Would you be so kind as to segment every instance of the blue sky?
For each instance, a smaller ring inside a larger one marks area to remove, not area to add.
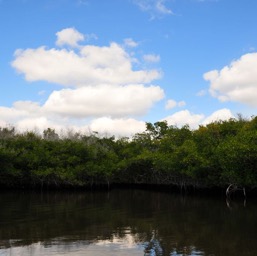
[[[257,99],[257,1],[251,0],[109,0],[0,0],[0,29],[1,33],[0,56],[0,126],[13,125],[21,130],[41,130],[51,127],[60,130],[70,130],[86,132],[97,131],[102,134],[126,136],[145,130],[145,122],[154,122],[166,119],[169,124],[180,126],[188,123],[193,129],[212,121],[231,118],[240,113],[247,117],[256,115]]]

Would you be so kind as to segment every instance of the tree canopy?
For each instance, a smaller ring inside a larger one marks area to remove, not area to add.
[[[172,185],[182,189],[191,187],[198,188],[206,188],[217,187],[224,188],[232,184],[239,186],[253,188],[257,186],[257,117],[253,117],[249,120],[241,118],[215,122],[200,127],[193,131],[186,125],[182,127],[170,126],[166,122],[146,123],[146,130],[142,133],[135,134],[132,138],[101,137],[94,133],[88,135],[70,132],[68,136],[64,137],[58,134],[54,129],[48,128],[41,135],[31,131],[23,133],[17,132],[14,127],[0,127],[0,187],[42,188],[53,187],[59,188],[64,187],[91,187],[97,185],[128,184],[141,184]]]

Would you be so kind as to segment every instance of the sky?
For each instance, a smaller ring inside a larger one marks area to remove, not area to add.
[[[145,130],[145,122],[167,121],[169,125],[179,126],[188,125],[193,129],[214,121],[235,118],[240,114],[249,119],[256,115],[257,107],[257,0],[251,0],[36,0],[0,0],[0,127],[12,126],[21,131],[36,131],[41,132],[49,127],[59,131],[70,131],[86,133],[98,132],[99,134],[118,137],[129,136]]]

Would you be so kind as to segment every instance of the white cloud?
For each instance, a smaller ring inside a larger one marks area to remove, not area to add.
[[[187,124],[192,128],[194,129],[197,128],[201,121],[202,119],[203,121],[204,115],[202,114],[193,114],[191,113],[187,110],[184,110],[177,112],[163,119],[164,121],[165,119],[168,123],[168,125],[175,125],[179,127],[180,127]]]
[[[187,104],[183,101],[180,101],[178,102],[174,100],[170,99],[166,102],[165,109],[166,109],[168,110],[177,107],[175,106],[182,107],[186,105]]]
[[[172,10],[168,8],[165,4],[166,0],[134,0],[133,2],[143,11],[150,13],[152,19],[163,15],[168,15],[173,14]]]
[[[40,111],[41,111],[40,106],[37,102],[27,101],[16,101],[13,105],[15,109],[23,111],[27,113],[32,114],[32,113],[36,115],[38,115]]]
[[[42,106],[41,108],[35,103],[23,102],[15,102],[12,108],[0,107],[0,127],[6,127],[10,125],[14,125],[17,130],[22,132],[27,131],[36,131],[41,133],[46,129],[50,127],[56,130],[60,134],[64,134],[68,131],[71,130],[75,132],[80,132],[88,134],[93,131],[97,131],[101,135],[129,136],[133,135],[138,132],[141,132],[145,130],[145,122],[141,121],[131,118],[120,118],[102,117],[94,119],[90,121],[74,119],[74,117],[70,118],[63,118],[57,115],[53,115],[52,113],[47,113]]]
[[[175,113],[174,114],[163,119],[162,121],[165,120],[168,122],[168,125],[175,125],[179,127],[181,127],[184,125],[188,124],[192,129],[196,129],[201,125],[206,125],[213,122],[218,121],[225,121],[231,119],[229,118],[234,118],[234,116],[230,110],[225,108],[216,111],[211,114],[210,116],[206,117],[202,114],[194,114],[187,110],[183,110]]]
[[[60,129],[67,126],[66,120],[45,112],[44,110],[38,103],[29,101],[18,101],[14,102],[13,106],[8,108],[9,107],[0,107],[0,126],[12,125],[16,128],[21,131],[33,130],[36,129],[42,132],[45,129],[49,127]]]
[[[39,103],[28,101],[16,101],[11,108],[7,107],[0,107],[0,119],[3,122],[10,124],[16,123],[18,119],[19,120],[25,118],[29,116],[35,116],[40,115],[41,111],[40,106],[37,104]]]
[[[0,107],[0,126],[4,127],[9,125],[14,126],[18,130],[22,131],[33,130],[36,128],[43,132],[44,128],[50,127],[53,123],[49,122],[48,121],[48,125],[43,125],[42,120],[47,121],[47,118],[43,116],[44,114],[41,108],[37,103],[28,101],[19,101],[14,103],[12,107],[8,108],[9,107]]]
[[[113,118],[109,116],[104,116],[90,120],[91,119],[85,119],[76,118],[72,115],[68,117],[63,117],[59,115],[55,115],[51,112],[47,112],[45,108],[40,106],[34,102],[26,102],[18,101],[20,102],[15,102],[11,108],[4,107],[0,107],[0,126],[3,127],[10,125],[14,125],[17,130],[22,131],[34,130],[42,133],[46,129],[50,127],[56,130],[60,135],[70,130],[87,134],[94,131],[98,132],[101,135],[130,136],[145,130],[145,122],[143,121],[134,119],[129,117]],[[180,127],[187,124],[193,129],[197,129],[200,124],[205,125],[209,123],[221,120],[227,120],[234,117],[230,110],[226,109],[222,109],[216,111],[208,117],[206,117],[202,114],[195,114],[191,113],[187,110],[177,112],[172,115],[167,117],[162,120],[167,120],[168,124]]]
[[[138,43],[134,41],[134,40],[130,38],[126,38],[125,40],[124,38],[124,42],[125,46],[132,47],[133,48],[138,46]]]
[[[78,47],[78,42],[82,41],[85,39],[84,35],[77,31],[76,29],[72,28],[66,28],[56,33],[57,38],[56,45],[60,46],[67,45],[73,47]]]
[[[4,121],[0,119],[0,127],[7,127],[9,124]],[[0,3],[1,3],[1,2],[0,1]]]
[[[15,126],[18,130],[22,131],[26,131],[28,130],[30,131],[37,130],[40,132],[50,127],[53,129],[60,130],[61,130],[59,126],[55,123],[50,121],[50,120],[45,117],[27,117],[29,118],[25,118],[18,121],[17,122]]]
[[[164,5],[165,1],[166,0],[157,0],[156,3],[156,7],[157,11],[163,14],[172,14],[172,11],[169,9]]]
[[[2,123],[6,123],[10,124],[15,123],[19,116],[21,119],[22,117],[27,116],[27,114],[26,112],[21,110],[17,110],[14,108],[10,108],[1,106],[0,109],[0,120]]]
[[[120,136],[131,136],[135,134],[136,133],[143,132],[145,129],[145,122],[136,120],[131,118],[127,119],[122,118],[120,119],[112,119],[107,117],[103,117],[98,119],[93,120],[89,127],[90,127],[90,130],[100,132],[98,133],[112,135],[114,134]]]
[[[42,95],[41,96],[45,94],[47,92],[44,90],[42,90],[38,92],[38,95]]]
[[[186,102],[184,101],[180,101],[176,104],[180,107],[182,107],[186,105]]]
[[[205,95],[206,95],[207,91],[206,93],[206,90],[200,90],[196,95],[200,97],[201,97]]]
[[[111,43],[110,46],[102,47],[88,45],[81,47],[80,52],[76,54],[74,51],[65,49],[46,49],[46,47],[41,47],[34,49],[18,50],[15,54],[15,59],[12,63],[12,66],[20,73],[24,74],[27,81],[37,81],[41,80],[66,86],[84,86],[102,84],[116,84],[120,85],[140,83],[149,83],[153,80],[161,77],[161,73],[157,70],[138,70],[134,71],[132,68],[132,61],[129,56],[122,47],[115,43]]]
[[[92,33],[90,34],[86,34],[84,35],[85,39],[85,41],[96,40],[98,39],[98,36],[96,34]]]
[[[167,101],[165,106],[165,110],[166,108],[167,110],[175,108],[177,106],[177,102],[174,100],[171,99]]]
[[[158,55],[152,54],[148,54],[143,56],[144,61],[151,63],[155,63],[160,61],[160,56]]]
[[[205,118],[203,122],[201,123],[204,125],[217,121],[224,120],[222,121],[228,120],[232,118],[234,118],[234,116],[229,109],[223,108],[225,109],[221,109],[216,111],[209,116],[210,117]]]
[[[57,33],[57,45],[61,47],[67,45],[77,49],[63,48],[55,48],[49,49],[43,46],[35,49],[17,50],[12,65],[19,73],[24,74],[26,80],[31,82],[41,80],[69,87],[64,89],[53,91],[45,102],[41,105],[35,102],[25,101],[15,102],[11,108],[0,107],[0,124],[13,124],[19,129],[24,130],[37,129],[41,131],[49,127],[53,128],[59,131],[64,127],[69,129],[86,131],[95,130],[102,133],[125,135],[129,136],[145,128],[144,122],[131,118],[135,116],[146,114],[153,105],[164,97],[164,91],[158,86],[150,85],[154,79],[160,78],[161,72],[157,70],[133,69],[135,58],[132,59],[123,47],[113,42],[108,46],[78,45],[79,41],[86,40],[85,36],[73,28],[68,28]],[[135,47],[137,43],[130,39],[125,39],[126,46]]]
[[[118,117],[136,115],[142,115],[146,113],[156,101],[161,100],[164,96],[163,90],[157,86],[146,87],[142,85],[114,86],[103,85],[101,86],[87,87],[79,88],[75,90],[70,89],[66,89],[58,91],[55,91],[51,94],[43,107],[48,113],[56,113],[64,116],[77,117],[79,118],[93,116],[106,116]]]
[[[257,52],[253,53],[249,53],[244,55],[239,59],[234,61],[228,66],[226,66],[220,70],[213,70],[204,74],[204,79],[210,82],[210,88],[209,90],[212,96],[217,98],[221,101],[233,101],[243,103],[250,106],[257,107],[257,100],[256,102],[257,94],[257,74],[256,70],[257,64]]]

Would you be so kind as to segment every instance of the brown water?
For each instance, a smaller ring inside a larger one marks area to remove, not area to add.
[[[167,255],[203,255],[216,256],[257,255],[257,202],[248,202],[245,206],[243,200],[234,201],[228,206],[223,198],[215,198],[184,197],[169,193],[138,190],[114,190],[108,192],[50,193],[0,193],[0,256],[43,256],[54,255],[86,256],[117,255],[121,256],[134,255],[149,255],[154,256]]]

